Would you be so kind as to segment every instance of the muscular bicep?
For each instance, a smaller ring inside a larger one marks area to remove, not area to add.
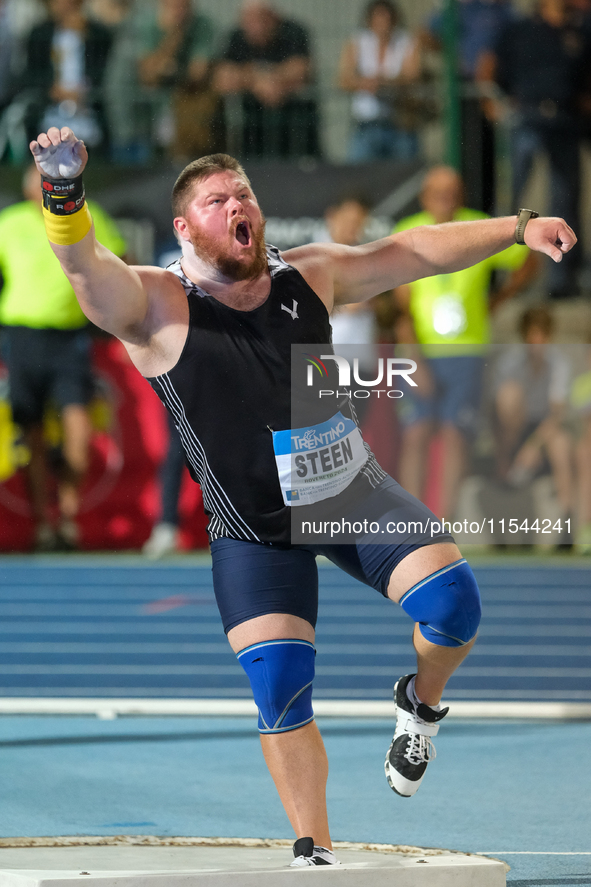
[[[337,244],[313,244],[287,251],[284,255],[285,261],[296,267],[323,301],[330,313],[333,306],[365,301],[381,293],[438,271],[417,254],[413,247],[411,232],[403,232],[356,248]]]
[[[381,240],[358,247],[350,248],[333,264],[335,301],[345,302],[366,300],[379,293],[425,277],[462,270],[476,264],[505,249],[513,242],[514,216],[495,219],[484,219],[469,221],[456,221],[443,224],[420,226],[399,232]],[[528,233],[530,246],[550,255],[557,261],[577,242],[574,233],[560,220],[543,220]],[[561,245],[559,252],[556,242],[559,237]]]
[[[335,263],[334,276],[335,303],[343,303],[365,301],[380,293],[397,288],[416,279],[437,273],[437,269],[415,250],[411,231],[405,231],[362,246],[345,248],[341,260]]]
[[[89,320],[102,329],[124,339],[142,336],[148,319],[149,300],[142,278],[136,269],[129,266],[96,240],[92,231],[76,245],[60,246],[52,245],[58,259],[74,290],[82,310]]]

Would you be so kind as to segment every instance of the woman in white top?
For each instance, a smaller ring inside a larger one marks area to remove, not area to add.
[[[349,151],[349,159],[354,162],[385,158],[409,160],[418,154],[418,138],[415,130],[407,128],[403,123],[397,88],[408,84],[420,77],[420,59],[418,43],[406,30],[399,26],[400,15],[392,0],[372,0],[365,10],[365,26],[346,43],[341,54],[339,73],[339,86],[352,94],[352,115],[355,122],[355,128]]]

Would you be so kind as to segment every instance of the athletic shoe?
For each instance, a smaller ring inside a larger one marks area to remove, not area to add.
[[[385,762],[385,772],[390,787],[398,794],[404,797],[410,797],[416,793],[424,775],[429,761],[435,758],[436,754],[431,738],[436,735],[439,729],[439,722],[448,712],[449,708],[435,710],[423,703],[416,705],[407,697],[407,686],[415,675],[411,674],[401,678],[394,687],[394,697],[397,713],[396,729]]]
[[[72,520],[64,519],[60,523],[57,531],[56,540],[56,550],[62,552],[78,551],[79,543],[79,532],[76,522]]]
[[[340,865],[333,852],[323,847],[314,845],[313,837],[304,837],[297,840],[293,845],[294,861],[289,865],[292,867],[333,865]]]
[[[45,522],[37,526],[35,530],[34,541],[34,551],[38,553],[56,552],[57,548],[57,536],[53,527]]]
[[[142,552],[147,558],[155,560],[165,556],[176,552],[178,543],[178,529],[174,524],[162,522],[154,526],[151,535],[142,548]]]

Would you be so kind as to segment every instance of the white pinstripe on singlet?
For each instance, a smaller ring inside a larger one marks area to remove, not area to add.
[[[368,454],[368,458],[358,473],[365,476],[371,486],[374,490],[378,485],[386,479],[387,473],[381,468],[369,446],[364,440],[363,442],[364,448]],[[359,426],[358,418],[355,409],[352,397],[350,397],[349,401],[352,417],[356,424]]]
[[[169,377],[166,373],[156,377],[162,388],[167,406],[174,418],[186,455],[194,470],[202,491],[204,506],[213,516],[208,526],[208,532],[213,539],[222,536],[230,536],[248,541],[261,541],[240,515],[212,471],[201,443],[187,419],[183,405]]]

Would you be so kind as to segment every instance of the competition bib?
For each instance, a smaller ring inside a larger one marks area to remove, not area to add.
[[[338,495],[353,481],[368,458],[359,429],[355,423],[338,412],[330,420],[315,426],[273,432],[273,444],[280,484],[284,501],[287,506],[309,505]]]

